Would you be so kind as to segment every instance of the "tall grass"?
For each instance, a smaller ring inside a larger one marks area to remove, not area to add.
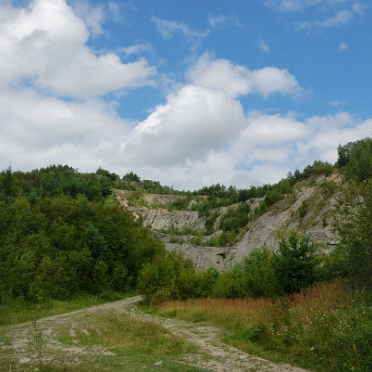
[[[164,303],[159,311],[167,316],[175,316],[194,321],[209,320],[230,332],[224,337],[225,341],[248,352],[260,355],[271,359],[289,362],[318,371],[351,371],[362,372],[372,371],[372,303],[370,295],[353,289],[350,283],[346,281],[338,280],[330,283],[320,284],[296,294],[280,299],[238,299],[234,300],[208,299],[196,300],[184,302],[176,301]]]

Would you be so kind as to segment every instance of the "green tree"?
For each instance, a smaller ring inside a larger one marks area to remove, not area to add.
[[[109,260],[109,251],[106,243],[104,237],[100,234],[99,230],[94,227],[93,225],[89,225],[83,238],[83,245],[82,243],[84,249],[88,249],[91,253],[91,254],[94,259],[99,259],[105,261]]]
[[[372,287],[372,178],[359,184],[355,182],[350,182],[340,195],[336,208],[339,217],[335,219],[335,227],[340,235],[340,243],[338,248],[341,257],[346,260],[349,271],[354,278],[364,286]]]
[[[282,294],[289,294],[300,291],[301,289],[311,285],[315,282],[317,273],[316,248],[314,244],[309,242],[309,237],[306,236],[301,238],[294,232],[291,232],[288,239],[282,238],[279,245],[279,251],[273,255],[273,265],[279,289]]]
[[[249,297],[270,297],[274,296],[278,293],[277,282],[273,265],[273,252],[265,245],[260,249],[256,249],[252,251],[250,255],[245,258],[244,263],[244,272],[245,276],[244,280],[247,293]]]
[[[228,270],[223,272],[217,279],[213,288],[213,296],[220,298],[238,298],[243,297],[247,294],[244,282],[244,276],[243,271],[241,265],[235,265]]]

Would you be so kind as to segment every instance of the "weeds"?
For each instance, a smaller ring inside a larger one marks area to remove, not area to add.
[[[257,353],[264,357],[293,363],[319,371],[351,371],[366,372],[372,370],[372,353],[371,349],[372,339],[372,302],[369,297],[352,289],[350,283],[339,280],[331,283],[320,284],[296,294],[280,299],[253,299],[219,300],[206,299],[183,302],[170,302],[164,303],[160,311],[164,316],[175,316],[189,320],[200,320],[200,314],[204,315],[203,320],[207,319],[231,332],[223,339],[230,344],[250,353]]]

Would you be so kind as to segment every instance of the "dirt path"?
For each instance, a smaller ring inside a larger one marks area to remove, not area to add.
[[[200,347],[198,353],[184,356],[188,364],[212,371],[221,372],[263,371],[272,372],[306,372],[305,370],[285,364],[276,364],[263,359],[246,354],[239,350],[221,342],[222,331],[217,328],[183,321],[175,319],[166,319],[140,312],[134,304],[141,299],[141,295],[123,300],[104,304],[69,313],[42,318],[35,323],[25,323],[1,328],[2,334],[5,334],[4,341],[0,342],[0,372],[3,366],[9,370],[9,359],[18,360],[18,368],[13,370],[25,371],[20,366],[34,364],[38,357],[37,334],[41,337],[45,346],[42,351],[42,363],[63,361],[71,364],[80,362],[82,357],[97,357],[97,355],[115,355],[111,351],[98,345],[91,347],[82,347],[77,344],[72,346],[64,345],[57,340],[57,329],[66,325],[70,327],[70,335],[73,336],[74,330],[90,314],[112,312],[124,313],[135,319],[158,323],[180,338]]]

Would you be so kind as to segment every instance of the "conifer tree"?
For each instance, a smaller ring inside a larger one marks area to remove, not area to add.
[[[283,295],[301,291],[301,289],[311,285],[316,279],[316,269],[317,263],[315,259],[316,251],[314,244],[309,242],[309,237],[306,236],[301,238],[294,232],[292,232],[287,240],[283,238],[280,242],[279,251],[273,255],[273,265],[278,285]]]

